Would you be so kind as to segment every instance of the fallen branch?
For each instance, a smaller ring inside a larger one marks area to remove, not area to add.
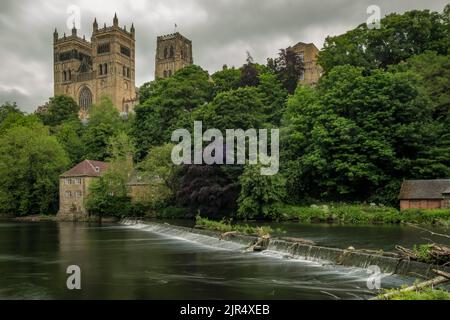
[[[450,275],[444,272],[442,272],[438,270],[433,270],[435,273],[440,274],[445,274],[445,276],[441,276],[441,275],[433,279],[402,289],[396,291],[392,291],[378,296],[370,299],[371,300],[386,300],[392,298],[392,297],[402,293],[414,291],[419,291],[424,289],[428,287],[432,287],[440,285],[450,281]]]

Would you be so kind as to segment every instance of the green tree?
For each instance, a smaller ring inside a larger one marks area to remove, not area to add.
[[[289,101],[285,121],[287,125],[283,142],[283,159],[288,180],[288,189],[291,197],[309,197],[332,200],[366,200],[384,189],[392,181],[406,177],[410,174],[413,161],[424,147],[424,139],[427,135],[428,125],[433,123],[432,108],[426,95],[420,90],[419,79],[407,74],[376,71],[366,76],[363,69],[347,66],[335,68],[321,80],[316,94],[309,89],[300,88]],[[391,195],[389,201],[395,196]]]
[[[4,133],[8,130],[12,128],[24,126],[25,127],[33,127],[37,125],[42,125],[42,123],[38,116],[34,114],[30,115],[28,115],[18,112],[10,112],[0,123],[0,134]]]
[[[232,90],[238,89],[240,86],[240,81],[241,73],[239,69],[231,68],[224,67],[224,69],[213,74],[212,79],[214,83],[213,90],[213,97],[220,93]]]
[[[263,73],[259,76],[260,80],[257,89],[263,107],[262,111],[265,119],[264,120],[266,123],[270,123],[275,125],[279,125],[284,111],[285,109],[288,96],[288,92],[284,88],[282,84],[273,73]]]
[[[68,120],[62,123],[61,125],[54,129],[54,135],[65,150],[69,157],[72,166],[84,160],[86,155],[86,149],[85,142],[83,139],[85,129],[79,119],[75,119],[71,120]]]
[[[169,78],[156,80],[154,84],[148,85],[150,91],[149,98],[136,108],[136,118],[132,130],[132,134],[135,139],[138,146],[138,159],[143,159],[151,147],[161,145],[170,141],[171,135],[174,130],[184,126],[189,119],[191,111],[205,104],[210,100],[212,89],[212,83],[210,82],[208,73],[197,66],[193,65],[184,68],[175,73],[175,75]]]
[[[16,103],[5,102],[5,103],[0,106],[0,124],[11,114],[23,114],[23,113],[19,108]]]
[[[367,69],[382,68],[386,69],[390,65],[395,65],[415,55],[421,54],[428,50],[432,50],[442,55],[448,54],[449,44],[449,23],[445,13],[431,12],[427,10],[420,11],[415,10],[400,14],[392,13],[381,20],[381,29],[368,29],[367,24],[362,24],[356,28],[342,35],[331,37],[327,37],[324,47],[319,56],[319,63],[323,68],[325,72],[329,72],[333,67],[348,64],[363,67]]]
[[[257,64],[255,64],[253,58],[249,52],[247,52],[247,56],[246,63],[241,68],[240,85],[238,86],[243,87],[254,87],[258,85],[259,83],[259,72]]]
[[[288,49],[280,49],[279,57],[275,59],[268,59],[267,64],[274,74],[276,74],[285,89],[289,94],[293,94],[298,85],[301,76],[304,72],[304,66],[303,61],[299,55],[295,51]]]
[[[394,72],[409,72],[413,75],[420,77],[420,84],[424,87],[434,106],[434,117],[436,118],[445,117],[447,112],[450,108],[450,55],[438,55],[436,52],[428,51],[423,54],[417,55],[410,58],[405,62],[390,68]]]
[[[66,153],[55,137],[50,136],[47,128],[38,124],[30,127],[20,126],[12,128],[0,137],[0,212],[11,213],[18,215],[55,213],[58,205],[58,195],[59,175],[66,169],[69,162]]]
[[[221,93],[215,97],[212,102],[193,112],[192,116],[193,120],[202,120],[204,128],[217,128],[223,132],[227,129],[240,129],[261,128],[264,120],[263,112],[264,106],[261,100],[259,90],[253,87],[247,87]]]
[[[246,165],[244,172],[240,178],[241,190],[238,200],[238,207],[237,216],[244,219],[267,218],[277,218],[278,212],[275,208],[284,200],[284,186],[285,182],[280,174],[269,176],[261,175],[261,165]]]
[[[48,125],[53,127],[59,125],[65,121],[78,119],[79,106],[78,105],[73,98],[65,95],[57,95],[57,96],[50,98],[47,111],[39,114],[44,124]]]
[[[111,156],[108,149],[109,139],[114,136],[120,131],[124,129],[124,120],[120,117],[119,113],[112,103],[110,99],[103,97],[101,103],[92,107],[92,111],[83,137],[83,141],[86,147],[86,158],[94,160],[98,160],[102,161]]]
[[[131,138],[125,132],[120,132],[115,136],[108,139],[108,153],[110,156],[108,159],[109,165],[107,170],[102,177],[93,182],[90,186],[90,192],[86,204],[87,209],[90,214],[102,216],[107,215],[111,215],[121,217],[133,214],[131,200],[128,195],[127,184],[134,172],[134,165],[132,159],[134,150],[134,144]]]

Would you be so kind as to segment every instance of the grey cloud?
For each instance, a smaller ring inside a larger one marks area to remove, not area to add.
[[[25,1],[2,0],[2,9],[0,13],[0,22],[1,44],[0,59],[2,67],[0,74],[0,104],[4,101],[16,101],[25,111],[32,112],[38,106],[43,104],[52,94],[53,69],[52,38],[53,29],[57,26],[60,34],[71,31],[66,28],[67,7],[74,4],[80,7],[82,13],[80,34],[90,38],[93,20],[96,16],[100,25],[111,25],[114,12],[118,12],[119,24],[130,26],[133,21],[137,31],[136,50],[137,86],[153,79],[156,36],[173,32],[175,23],[179,25],[178,30],[194,42],[194,62],[211,72],[219,70],[223,64],[239,66],[244,62],[246,51],[250,51],[257,62],[264,62],[267,57],[276,55],[278,49],[292,45],[300,41],[314,42],[320,49],[327,35],[339,34],[362,23],[367,19],[366,8],[373,3],[379,5],[383,15],[393,12],[402,12],[414,9],[423,9],[440,10],[447,4],[447,0],[339,0],[185,0],[131,0],[127,1],[111,0],[62,0]]]

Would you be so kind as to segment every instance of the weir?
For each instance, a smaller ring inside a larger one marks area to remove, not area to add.
[[[381,272],[387,274],[395,274],[415,277],[419,276],[432,278],[436,275],[431,271],[435,269],[450,273],[450,267],[436,266],[414,261],[374,254],[365,253],[354,250],[348,250],[304,244],[302,243],[274,238],[270,238],[266,243],[265,251],[280,253],[287,257],[317,262],[325,264],[332,264],[350,267],[367,268],[370,266],[378,266]],[[215,231],[171,225],[166,223],[148,222],[144,222],[140,220],[126,219],[120,221],[121,224],[139,229],[148,231],[163,235],[174,237],[217,248],[233,250],[243,250],[249,248],[257,243],[259,238],[254,236],[232,233],[227,233],[223,234]]]

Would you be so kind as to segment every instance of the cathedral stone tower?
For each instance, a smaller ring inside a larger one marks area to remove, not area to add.
[[[177,32],[176,33],[157,37],[157,46],[155,62],[156,62],[155,71],[155,78],[164,78],[169,77],[179,70],[189,65],[193,64],[192,47],[192,42]]]
[[[137,101],[135,83],[135,33],[134,24],[129,31],[125,28],[119,27],[117,15],[115,15],[112,26],[99,28],[96,18],[94,21],[91,42],[79,37],[74,27],[70,36],[59,38],[57,30],[54,34],[54,95],[64,94],[70,96],[76,100],[80,107],[80,118],[88,117],[89,109],[92,104],[99,103],[103,96],[109,97],[119,112],[126,113],[131,112]]]

